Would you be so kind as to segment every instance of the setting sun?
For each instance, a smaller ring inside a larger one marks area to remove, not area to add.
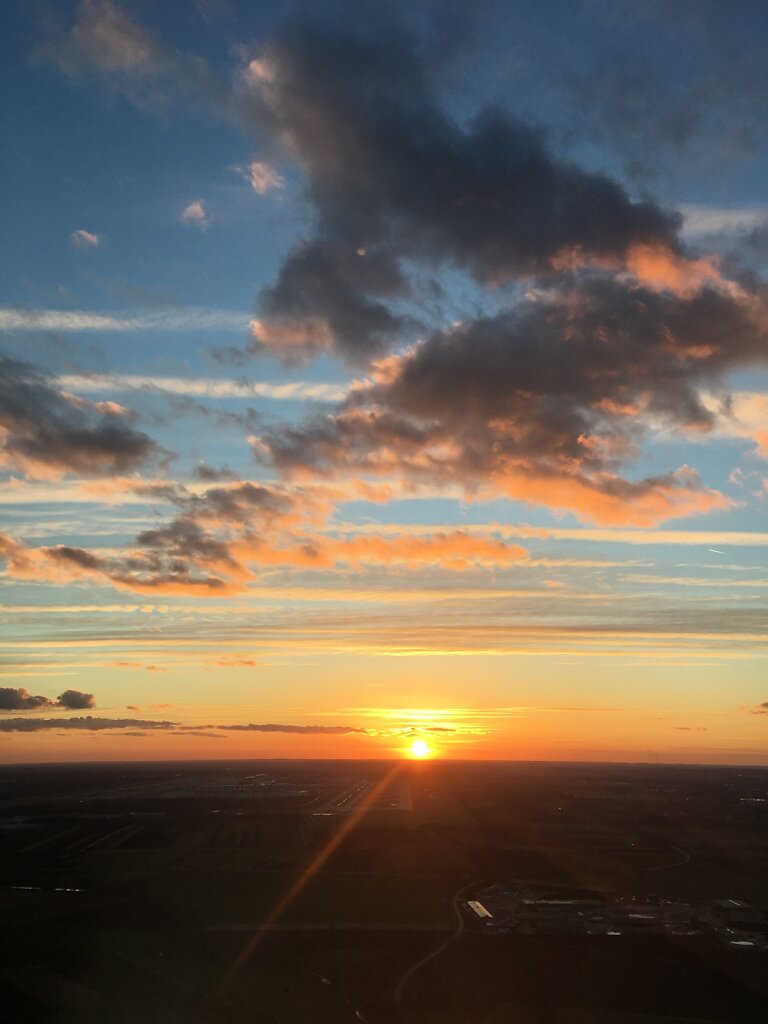
[[[428,757],[431,752],[429,745],[423,739],[416,739],[412,744],[410,748],[410,755],[415,758],[422,759]]]

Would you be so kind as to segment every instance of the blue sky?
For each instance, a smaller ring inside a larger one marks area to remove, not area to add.
[[[427,707],[446,756],[763,761],[768,463],[765,278],[768,249],[765,43],[768,15],[763,4],[563,2],[467,5],[255,5],[218,0],[170,3],[88,1],[7,6],[2,19],[6,146],[0,165],[6,227],[0,260],[0,346],[6,383],[0,395],[0,494],[6,558],[2,602],[8,624],[0,759],[205,756],[210,745],[186,726],[210,725],[219,756],[381,756],[427,725],[411,712]],[[83,711],[54,701],[68,687],[86,695],[106,722],[141,714],[144,727],[39,724]],[[263,721],[350,726],[349,733],[259,732]],[[216,732],[215,723],[254,723],[253,735]],[[29,710],[33,726],[2,726]]]

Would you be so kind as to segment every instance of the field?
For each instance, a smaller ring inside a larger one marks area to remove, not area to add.
[[[397,782],[369,806],[364,801],[390,765],[342,763],[0,768],[0,907],[4,922],[0,976],[3,1021],[126,1022],[368,1022],[372,1024],[498,1024],[517,1021],[562,1024],[661,1024],[762,1022],[768,1009],[767,958],[754,931],[768,904],[768,773],[762,770],[570,765],[423,764],[404,767]],[[485,925],[466,908],[466,898],[504,886],[620,901],[630,896],[689,902],[710,921],[715,900],[741,900],[751,905],[753,943],[745,949],[747,932],[711,926],[688,938],[656,931],[616,936],[518,934]]]

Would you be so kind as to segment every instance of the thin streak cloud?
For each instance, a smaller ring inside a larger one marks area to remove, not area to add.
[[[342,385],[307,381],[292,381],[285,383],[274,383],[218,378],[189,378],[112,374],[95,374],[91,375],[64,375],[57,378],[61,387],[80,393],[125,392],[140,390],[154,389],[176,395],[217,399],[232,399],[262,397],[277,400],[292,400],[339,401],[347,391]]]
[[[138,311],[132,314],[116,314],[82,310],[72,311],[49,309],[28,310],[10,307],[0,307],[0,331],[49,331],[63,333],[79,333],[96,332],[111,333],[198,330],[247,330],[251,320],[249,316],[233,311],[190,307],[163,311]]]

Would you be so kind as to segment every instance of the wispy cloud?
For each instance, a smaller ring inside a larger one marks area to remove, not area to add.
[[[764,589],[768,588],[768,579],[752,579],[748,578],[734,579],[712,577],[706,578],[690,576],[671,577],[663,575],[643,574],[630,574],[626,578],[633,583],[648,585],[689,587],[732,588]]]
[[[60,385],[69,390],[82,393],[119,392],[154,389],[177,395],[218,399],[254,398],[260,397],[278,400],[295,400],[338,401],[345,393],[346,389],[339,384],[294,380],[288,383],[275,383],[217,378],[189,378],[110,374],[64,375],[58,378]]]
[[[238,724],[214,726],[209,728],[217,728],[223,731],[294,734],[301,735],[334,735],[357,734],[367,734],[367,730],[360,727],[336,725],[310,725],[276,724],[271,723],[263,724],[247,723],[249,724]]]
[[[768,217],[768,206],[758,205],[743,207],[725,207],[702,204],[681,204],[680,211],[684,217],[683,234],[692,237],[731,232],[747,231],[756,227]]]
[[[254,191],[261,195],[265,195],[268,191],[282,189],[285,183],[283,178],[274,167],[264,161],[253,161],[246,165],[233,165],[232,170],[239,174],[250,184]]]
[[[81,0],[76,9],[75,21],[67,30],[52,31],[38,50],[38,55],[57,65],[64,75],[74,80],[95,79],[102,89],[123,97],[140,109],[160,113],[177,104],[188,106],[199,116],[201,105],[226,117],[230,113],[231,98],[227,87],[203,58],[168,46],[111,0]]]
[[[141,311],[125,314],[104,313],[93,311],[73,311],[46,309],[25,309],[9,307],[0,307],[0,331],[48,331],[62,333],[101,332],[106,333],[121,332],[205,330],[247,330],[251,319],[248,315],[233,311],[190,307],[163,311]]]
[[[545,539],[638,545],[662,545],[701,546],[706,548],[710,545],[760,547],[768,545],[768,532],[722,530],[718,531],[606,528],[595,529],[587,527],[577,528],[550,526],[541,527],[527,524],[513,525],[493,522],[485,524],[464,524],[461,529],[466,532],[493,532],[503,537],[517,537],[523,539]],[[411,532],[427,534],[445,528],[444,524],[421,524],[417,526],[382,524],[354,524],[340,522],[333,527],[354,532],[373,532],[378,534]]]
[[[98,234],[90,232],[84,229],[77,229],[70,234],[70,243],[77,248],[84,249],[89,249],[98,248],[101,244],[102,239]]]

